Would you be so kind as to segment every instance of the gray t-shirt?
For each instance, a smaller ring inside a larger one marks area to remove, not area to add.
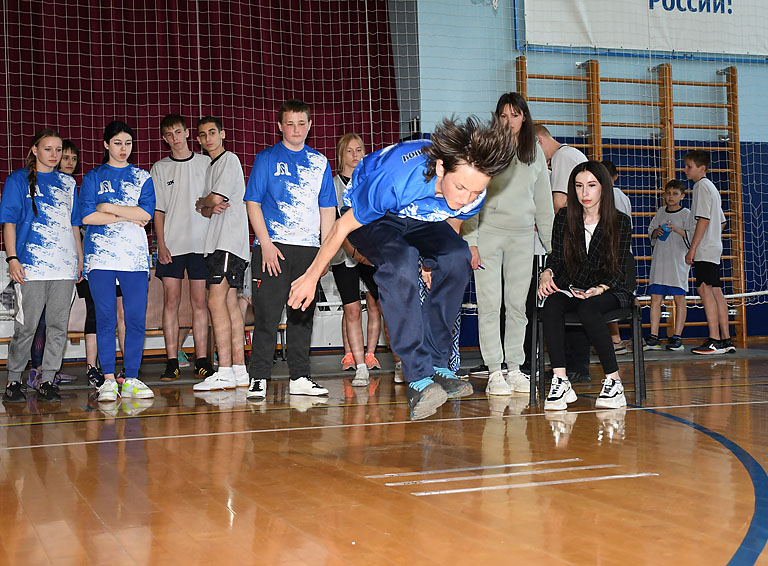
[[[685,256],[688,252],[691,233],[687,232],[687,239],[674,232],[670,232],[665,241],[651,237],[652,233],[668,221],[677,226],[687,231],[690,225],[691,211],[685,207],[673,212],[669,212],[666,207],[661,207],[649,224],[648,233],[653,247],[649,283],[677,287],[687,291],[690,266],[685,261]]]
[[[188,159],[179,160],[170,156],[166,157],[154,164],[151,170],[156,196],[156,211],[164,213],[163,235],[165,244],[173,257],[190,253],[203,254],[206,234],[210,220],[195,211],[195,201],[203,195],[205,184],[205,177],[211,161],[208,156],[193,153]]]
[[[221,196],[231,205],[220,214],[215,214],[211,217],[205,240],[204,254],[208,255],[217,250],[227,251],[247,261],[249,257],[248,219],[244,200],[245,186],[243,170],[239,158],[231,152],[226,151],[211,161],[205,179],[203,198],[213,193]]]
[[[693,200],[689,231],[692,239],[695,232],[697,221],[700,218],[709,220],[704,236],[699,243],[693,261],[702,261],[720,264],[723,249],[722,242],[722,224],[726,221],[722,208],[721,198],[715,186],[708,178],[704,177],[694,184],[693,191]]]

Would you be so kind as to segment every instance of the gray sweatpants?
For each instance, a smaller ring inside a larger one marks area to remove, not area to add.
[[[502,362],[506,361],[510,371],[518,368],[525,360],[523,345],[527,320],[525,310],[527,296],[531,281],[531,268],[534,251],[535,232],[530,230],[495,232],[481,228],[478,235],[478,250],[483,268],[474,272],[477,296],[479,341],[482,357],[491,372],[500,370]],[[502,348],[499,315],[503,299],[505,308],[505,334]],[[502,277],[504,282],[504,293],[502,298]]]
[[[46,311],[46,340],[42,364],[42,381],[52,381],[56,373],[60,369],[65,345],[75,280],[47,280],[45,281],[28,281],[20,286],[21,306],[23,313],[23,324],[15,320],[13,337],[10,344],[7,364],[9,381],[20,381],[30,357],[30,350],[44,307]]]

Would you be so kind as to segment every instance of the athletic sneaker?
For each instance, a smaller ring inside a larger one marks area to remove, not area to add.
[[[124,380],[121,390],[121,397],[129,397],[142,399],[146,399],[154,397],[154,392],[148,387],[138,378],[129,378]]]
[[[266,398],[267,388],[267,379],[259,379],[251,378],[249,387],[246,393],[246,399],[253,400],[263,400]]]
[[[109,379],[111,380],[105,380],[103,384],[99,387],[98,392],[97,398],[99,402],[113,402],[117,400],[119,393],[117,383],[115,380]]]
[[[494,396],[508,396],[512,395],[513,391],[504,377],[501,371],[495,371],[490,374],[489,377],[486,389],[486,394]]]
[[[728,338],[720,341],[720,347],[724,349],[726,354],[727,353],[736,353],[736,348],[731,338],[730,337]]]
[[[369,370],[374,369],[380,369],[381,367],[380,363],[373,353],[366,353],[365,358],[365,362]]]
[[[711,355],[722,354],[726,353],[726,349],[721,345],[721,341],[711,338],[707,338],[700,346],[692,348],[691,351],[692,353],[704,355]]]
[[[296,379],[290,379],[289,390],[290,395],[304,395],[317,396],[328,395],[328,390],[315,382],[308,376],[302,376]]]
[[[671,351],[684,351],[684,345],[681,336],[674,335],[668,339],[668,343],[666,346],[666,350]]]
[[[482,375],[489,375],[489,369],[487,365],[481,364],[480,365],[473,367],[469,369],[469,375],[475,376]]]
[[[647,351],[650,350],[661,350],[662,348],[660,340],[657,335],[651,335],[647,336],[649,337],[644,338],[644,344],[643,349]]]
[[[236,387],[248,387],[250,384],[250,375],[246,372],[242,374],[235,373],[235,379]]]
[[[615,355],[621,355],[630,353],[628,346],[626,341],[620,340],[618,343],[614,342],[613,345]]]
[[[235,377],[233,373],[228,376],[222,376],[220,372],[215,372],[204,380],[193,385],[193,391],[209,391],[229,389],[235,389],[237,385]]]
[[[595,404],[596,408],[614,409],[627,406],[627,402],[624,393],[623,383],[619,380],[606,378],[602,381],[603,386]]]
[[[160,375],[160,380],[166,382],[173,381],[179,378],[180,374],[180,365],[177,359],[167,359],[165,368],[164,372]]]
[[[77,376],[69,374],[64,373],[60,371],[57,371],[54,376],[53,383],[57,385],[60,383],[71,383],[77,381]]]
[[[105,380],[104,375],[100,369],[94,366],[88,366],[87,375],[88,384],[97,389],[101,387]]]
[[[405,383],[404,375],[402,369],[402,361],[395,362],[394,373],[394,383],[399,384]]]
[[[183,350],[179,350],[177,354],[177,359],[179,368],[180,367],[188,367],[191,365],[189,359],[187,355]]]
[[[507,373],[505,379],[511,390],[520,393],[530,393],[530,377],[524,373],[519,369],[517,369]]]
[[[544,410],[557,410],[562,411],[567,409],[567,404],[577,401],[577,395],[572,389],[570,381],[566,378],[565,379],[558,376],[553,376],[549,393],[545,401]]]
[[[199,377],[204,379],[214,374],[214,369],[206,356],[202,358],[198,358],[195,362],[195,375]]]
[[[8,382],[5,391],[3,395],[3,402],[21,403],[26,401],[26,397],[22,391],[22,385],[20,381],[11,381],[13,382]]]
[[[351,383],[352,387],[367,386],[369,383],[369,371],[365,363],[362,363],[356,367],[355,376]]]
[[[50,381],[43,381],[40,385],[37,394],[37,401],[60,401],[61,397],[59,393],[59,387]]]
[[[420,420],[428,417],[436,413],[438,408],[444,404],[448,398],[447,392],[430,377],[427,377],[417,381],[408,383],[406,392],[410,413],[411,420]]]
[[[450,369],[444,368],[434,367],[433,381],[442,387],[445,391],[448,397],[454,399],[474,394],[474,390],[471,384],[458,378]]]
[[[350,351],[343,356],[341,361],[342,371],[348,371],[355,370],[356,366],[353,355]]]

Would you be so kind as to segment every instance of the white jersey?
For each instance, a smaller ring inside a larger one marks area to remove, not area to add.
[[[694,261],[703,261],[716,264],[720,264],[723,247],[722,242],[722,224],[726,221],[722,208],[721,197],[713,183],[705,177],[694,184],[693,191],[693,198],[692,213],[690,221],[691,239],[695,231],[696,224],[699,218],[710,220],[703,237],[697,246]]]
[[[204,254],[205,238],[210,220],[195,211],[195,201],[202,196],[205,186],[205,177],[211,161],[208,156],[192,153],[189,158],[181,160],[168,156],[154,164],[151,171],[156,194],[156,211],[164,213],[163,233],[165,244],[172,256],[177,256],[191,253]]]
[[[653,248],[649,283],[677,287],[687,291],[690,266],[684,260],[689,248],[689,241],[692,234],[688,232],[686,239],[675,232],[670,232],[666,240],[651,238],[651,244]],[[673,212],[669,212],[666,207],[661,207],[649,224],[648,232],[649,237],[655,230],[669,221],[676,226],[688,230],[691,214],[690,209],[682,208]]]
[[[245,184],[242,166],[238,157],[232,152],[226,151],[210,162],[206,175],[203,197],[213,193],[221,196],[231,205],[220,214],[215,214],[211,217],[205,239],[204,254],[208,255],[217,250],[227,251],[248,262],[249,256],[249,246],[248,219],[244,200]]]

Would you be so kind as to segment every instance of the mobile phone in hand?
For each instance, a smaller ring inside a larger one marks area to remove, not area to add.
[[[586,290],[584,289],[578,288],[573,286],[569,286],[569,291],[570,289],[571,293],[579,293],[586,294]]]

